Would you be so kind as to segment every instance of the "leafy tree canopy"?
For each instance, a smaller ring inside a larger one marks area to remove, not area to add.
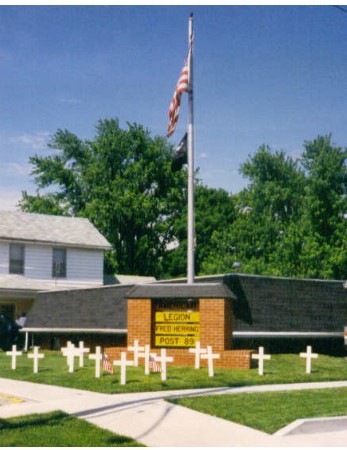
[[[29,159],[33,167],[32,173],[38,189],[37,195],[30,195],[24,192],[20,206],[23,211],[87,217],[110,242],[115,250],[107,258],[107,266],[108,272],[149,275],[161,275],[161,261],[167,245],[173,238],[173,222],[180,213],[185,182],[182,172],[172,173],[171,162],[173,150],[164,138],[158,137],[152,138],[147,130],[136,124],[128,124],[128,129],[121,129],[118,119],[108,119],[97,122],[95,139],[83,141],[71,132],[59,129],[48,144],[53,153],[45,157],[36,155]]]
[[[264,144],[240,166],[240,172],[250,183],[239,194],[231,194],[223,190],[207,187],[197,180],[195,192],[195,214],[196,236],[195,266],[197,274],[227,273],[233,271],[235,262],[240,262],[242,272],[267,275],[315,278],[347,278],[347,180],[346,165],[347,149],[334,145],[329,134],[305,142],[301,157],[295,160],[280,151],[273,151]],[[24,192],[20,206],[24,211],[87,217],[113,245],[113,251],[106,256],[106,272],[171,277],[185,276],[187,256],[187,213],[186,170],[172,172],[173,147],[162,137],[153,137],[140,125],[128,124],[126,129],[121,128],[116,118],[98,121],[94,139],[82,140],[67,130],[58,130],[49,143],[51,154],[47,156],[34,155],[29,159],[33,167],[32,173],[38,189],[35,196]]]
[[[230,272],[234,261],[241,261],[243,272],[282,276],[345,279],[347,274],[346,237],[347,228],[346,165],[347,150],[332,144],[330,135],[317,137],[314,141],[305,141],[303,155],[296,161],[286,156],[284,152],[272,152],[269,147],[263,146],[241,166],[240,172],[251,181],[248,187],[235,197],[237,212],[237,218],[227,228],[213,233],[211,251],[202,264],[202,269],[204,273]]]

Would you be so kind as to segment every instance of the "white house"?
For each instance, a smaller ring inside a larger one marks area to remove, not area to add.
[[[29,311],[38,291],[74,289],[99,286],[103,285],[103,271],[104,251],[112,248],[109,243],[87,219],[16,212],[0,211],[0,312],[15,318],[23,312]]]

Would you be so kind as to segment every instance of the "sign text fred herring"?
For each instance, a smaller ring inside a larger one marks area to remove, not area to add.
[[[155,318],[156,322],[175,323],[199,323],[200,319],[200,313],[198,312],[156,312],[156,316]]]
[[[200,327],[200,313],[195,311],[194,312],[182,311],[162,311],[155,313],[155,345],[162,347],[194,347],[197,341],[199,341]]]
[[[162,334],[185,335],[183,334],[192,335],[196,335],[200,333],[200,325],[198,324],[177,324],[157,323],[155,326],[155,333],[158,335]]]

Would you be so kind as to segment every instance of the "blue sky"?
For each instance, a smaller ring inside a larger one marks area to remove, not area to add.
[[[13,209],[21,196],[21,191],[36,192],[27,158],[32,154],[49,155],[46,143],[58,128],[67,129],[84,139],[93,137],[97,120],[117,116],[124,128],[127,122],[137,122],[149,129],[153,135],[166,135],[169,103],[183,63],[187,47],[187,23],[190,12],[194,13],[195,48],[194,54],[195,136],[195,163],[200,169],[200,177],[204,184],[236,193],[247,183],[238,173],[240,165],[263,144],[297,158],[302,151],[304,141],[313,139],[318,135],[332,133],[334,143],[343,147],[347,145],[347,13],[331,6],[115,6],[0,6],[0,209]],[[187,118],[187,99],[184,93],[179,124],[170,141],[176,145],[185,132]]]

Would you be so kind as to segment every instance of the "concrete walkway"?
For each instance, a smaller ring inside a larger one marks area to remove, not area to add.
[[[271,385],[237,388],[224,388],[185,390],[147,393],[117,394],[112,395],[12,380],[0,378],[0,393],[24,400],[23,402],[3,404],[0,408],[0,418],[7,418],[27,414],[61,410],[116,433],[128,436],[148,446],[155,447],[223,447],[260,446],[279,447],[309,446],[320,447],[347,447],[347,417],[333,419],[331,418],[300,421],[273,435],[269,435],[257,430],[166,402],[164,398],[216,394],[234,394],[238,393],[342,387],[347,387],[347,382],[312,383],[279,385]]]

